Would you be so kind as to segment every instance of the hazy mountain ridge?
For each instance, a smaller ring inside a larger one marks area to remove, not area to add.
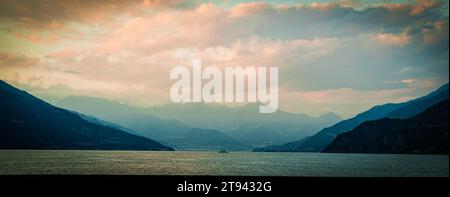
[[[338,136],[325,148],[323,152],[341,153],[395,153],[408,154],[412,153],[419,154],[449,154],[448,140],[449,124],[449,113],[448,99],[429,108],[423,112],[406,120],[402,119],[395,119],[387,118],[371,121],[367,121],[350,131],[343,133]]]
[[[31,95],[24,91],[19,90],[0,80],[0,148],[7,149],[95,149],[118,150],[173,150],[171,147],[164,146],[157,142],[143,137],[130,134],[121,130],[92,123],[85,120],[78,115],[69,111],[55,107]]]
[[[248,104],[244,106],[229,107],[218,105],[209,105],[201,103],[188,103],[186,104],[169,104],[161,106],[146,108],[140,110],[144,113],[167,119],[175,119],[180,121],[191,127],[219,130],[242,142],[255,147],[284,143],[296,138],[300,138],[314,134],[313,132],[342,120],[341,117],[333,113],[328,113],[318,117],[312,117],[308,115],[299,113],[291,113],[280,110],[274,113],[268,114],[260,114],[258,110],[260,104]]]
[[[78,96],[78,97],[71,96],[63,99],[56,103],[58,106],[91,115],[132,129],[141,135],[162,141],[174,147],[192,149],[196,146],[189,146],[189,142],[182,142],[179,140],[173,140],[181,135],[188,139],[188,134],[199,130],[207,135],[208,131],[218,131],[224,133],[222,143],[224,149],[239,150],[250,150],[255,147],[278,144],[288,141],[292,139],[305,136],[317,128],[323,128],[318,125],[331,124],[340,120],[339,116],[333,113],[328,113],[318,117],[313,117],[303,114],[295,114],[281,111],[271,114],[259,114],[258,110],[259,104],[253,104],[237,107],[230,107],[215,105],[198,104],[194,103],[188,104],[170,104],[162,106],[145,108],[129,106],[121,103],[100,98]],[[218,140],[218,135],[216,135],[210,139]],[[203,136],[205,144],[207,141],[208,136]],[[196,144],[199,146],[204,146],[204,144]]]
[[[73,111],[69,111],[76,114],[85,120],[89,122],[107,127],[108,127],[124,131],[131,134],[140,136],[139,133],[129,128],[110,122],[91,116],[79,113],[80,112]]]
[[[129,106],[121,103],[100,98],[92,97],[72,96],[63,99],[56,103],[58,106],[90,115],[103,120],[129,128],[134,131],[139,135],[158,140],[177,149],[184,150],[219,150],[223,149],[230,150],[250,150],[251,148],[243,144],[221,132],[216,130],[195,128],[191,128],[176,120],[161,119],[151,115],[145,114],[140,112],[140,108]]]
[[[423,97],[406,102],[403,107],[397,110],[391,112],[386,115],[386,117],[392,118],[396,118],[405,119],[411,117],[411,114],[418,114],[439,102],[449,98],[449,85],[447,84],[440,87],[440,88],[433,92]]]

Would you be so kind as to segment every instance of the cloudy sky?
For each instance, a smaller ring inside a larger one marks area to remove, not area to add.
[[[27,90],[49,102],[70,95],[88,95],[123,101],[132,105],[147,106],[158,105],[170,102],[169,90],[174,81],[169,80],[169,71],[176,66],[191,66],[193,58],[201,58],[204,66],[279,66],[280,109],[288,111],[306,113],[315,116],[332,111],[347,118],[376,104],[405,101],[423,95],[447,82],[449,77],[449,52],[448,38],[449,14],[448,1],[431,0],[403,1],[364,1],[352,0],[330,1],[231,1],[180,1],[176,0],[104,1],[27,0],[22,1],[0,0],[0,79]]]

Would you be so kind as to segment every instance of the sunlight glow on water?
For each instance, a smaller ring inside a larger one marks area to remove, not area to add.
[[[131,175],[135,174],[156,175],[223,175],[234,176],[238,175],[261,176],[414,176],[449,176],[449,155],[397,155],[375,154],[339,154],[317,153],[267,153],[235,152],[224,154],[213,152],[183,152],[125,151],[47,150],[0,150],[0,174],[122,174]]]

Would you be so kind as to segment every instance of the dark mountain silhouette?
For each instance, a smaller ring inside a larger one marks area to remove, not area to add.
[[[352,130],[341,134],[329,145],[325,148],[323,152],[343,153],[401,153],[405,154],[409,153],[424,154],[449,154],[448,138],[449,126],[449,111],[448,100],[439,103],[433,106],[421,113],[408,119],[395,119],[387,118],[371,121],[366,121]]]
[[[449,84],[447,83],[435,91],[425,96],[407,102],[394,104],[392,103],[376,106],[365,112],[361,113],[354,117],[340,122],[330,127],[323,129],[314,135],[305,140],[303,139],[278,146],[282,151],[305,152],[320,152],[336,138],[339,134],[353,129],[360,124],[369,120],[375,120],[386,117],[397,117],[408,118],[418,114],[418,113],[422,112],[429,107],[442,101],[448,99],[449,94],[448,89]]]
[[[88,120],[98,122],[115,127],[122,127],[131,129],[136,134],[153,139],[157,140],[162,143],[181,150],[251,150],[251,148],[243,144],[222,132],[216,130],[208,129],[191,128],[176,120],[171,120],[161,119],[154,116],[142,113],[140,108],[130,106],[118,102],[100,98],[76,96],[66,97],[55,104],[66,109],[72,110],[95,117],[89,117]]]
[[[94,149],[117,150],[173,150],[171,147],[164,146],[157,142],[140,136],[133,135],[115,128],[107,127],[87,121],[78,115],[63,109],[55,107],[23,91],[17,89],[0,80],[0,148],[5,149]]]

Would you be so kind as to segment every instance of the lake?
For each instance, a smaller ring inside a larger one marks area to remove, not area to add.
[[[261,176],[365,176],[405,176],[409,177],[426,176],[449,176],[449,155],[406,155],[384,154],[344,154],[322,153],[264,153],[242,152],[221,153],[211,152],[187,152],[183,151],[169,152],[145,151],[104,151],[70,150],[0,150],[0,174],[83,174],[132,175],[136,174],[153,175],[221,175],[234,176],[238,175]]]

